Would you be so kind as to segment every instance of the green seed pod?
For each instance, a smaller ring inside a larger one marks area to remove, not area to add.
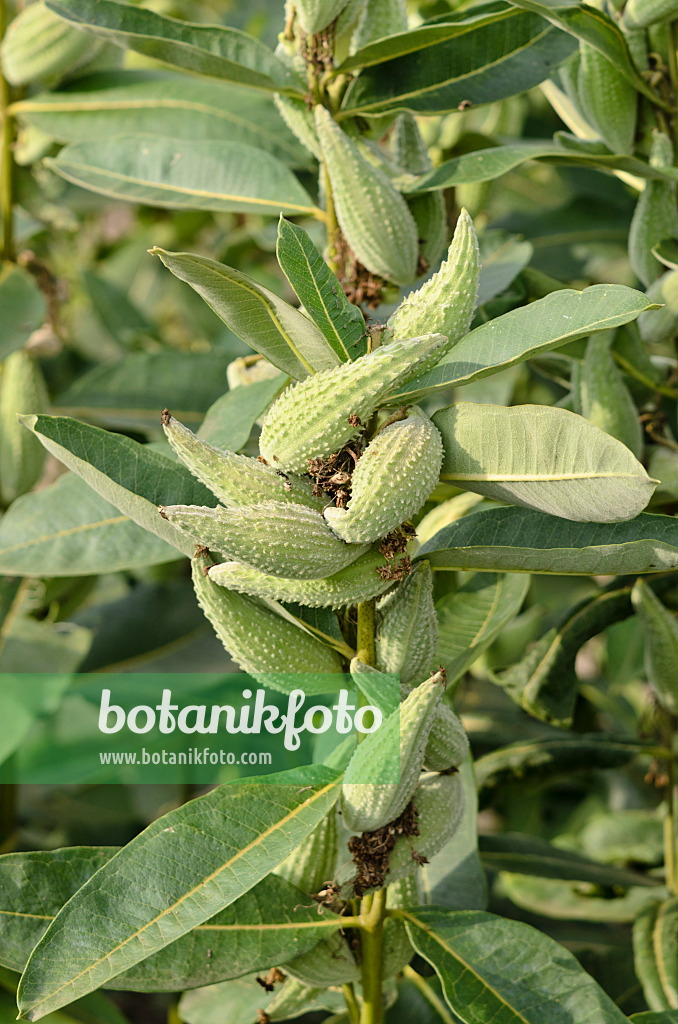
[[[678,269],[666,273],[651,285],[647,292],[648,299],[654,303],[663,304],[663,308],[642,313],[637,322],[642,339],[647,343],[654,344],[661,344],[674,338],[678,333]]]
[[[239,509],[228,509],[180,505],[160,508],[163,517],[189,534],[199,543],[270,575],[296,579],[311,579],[329,576],[341,570],[367,551],[367,545],[350,545],[337,538],[328,527],[320,513],[304,506],[281,502],[264,502]]]
[[[412,691],[396,711],[389,716],[378,731],[367,736],[354,752],[345,774],[342,790],[342,812],[345,825],[353,832],[375,831],[399,816],[410,801],[417,785],[428,737],[443,692],[441,675],[438,673]],[[396,783],[365,783],[364,779],[374,776],[380,765],[393,762],[393,753],[397,744],[400,752],[400,780]]]
[[[313,831],[275,870],[275,874],[285,879],[310,896],[317,894],[329,880],[334,877],[338,852],[338,833],[336,809],[332,809]]]
[[[460,718],[446,703],[441,702],[429,736],[424,759],[424,766],[427,771],[443,772],[453,767],[459,767],[469,753],[469,744],[467,736]]]
[[[338,653],[308,633],[277,614],[257,600],[215,585],[203,572],[207,562],[201,556],[192,561],[192,578],[199,604],[226,649],[243,670],[251,674],[263,683],[277,689],[283,689],[280,673],[309,673],[304,680],[304,687],[308,693],[322,693],[327,691],[327,681],[323,674],[342,672],[342,660]]]
[[[326,498],[315,498],[309,483],[305,480],[286,475],[256,460],[222,449],[217,448],[199,438],[166,411],[162,420],[165,433],[173,449],[192,473],[213,492],[224,505],[230,508],[237,508],[266,501],[291,502],[322,511]]]
[[[390,867],[386,879],[388,885],[417,872],[418,863],[413,857],[413,851],[430,861],[455,835],[462,821],[464,812],[464,796],[462,780],[459,772],[448,775],[429,774],[422,777],[412,799],[418,814],[417,821],[420,835],[412,838],[405,836],[398,839],[390,857]]]
[[[274,100],[277,110],[287,126],[295,136],[312,154],[318,161],[322,161],[322,152],[316,135],[314,118],[303,99],[275,93]]]
[[[338,930],[308,952],[284,965],[284,972],[308,987],[326,988],[334,985],[340,985],[360,980],[360,971],[346,939]]]
[[[385,592],[392,584],[395,571],[406,572],[406,567],[400,565],[403,558],[416,551],[416,544],[408,545],[407,555],[388,560],[377,548],[371,550],[337,573],[323,579],[297,580],[269,575],[236,562],[228,562],[213,566],[209,573],[211,580],[221,586],[262,598],[286,602],[295,602],[310,607],[322,607],[339,608],[369,600]]]
[[[416,291],[410,293],[388,321],[388,325],[397,338],[413,338],[424,331],[435,331],[447,336],[446,352],[469,330],[477,300],[480,269],[477,236],[471,219],[466,210],[462,210],[459,217],[453,239],[449,247],[447,260],[443,262],[438,272]]]
[[[346,4],[346,0],[295,0],[294,6],[298,20],[304,33],[311,35],[317,34],[330,25],[337,17]]]
[[[648,180],[637,202],[629,233],[629,258],[634,272],[645,286],[649,286],[662,273],[662,266],[651,251],[664,239],[678,235],[678,212],[676,208],[676,185],[669,182]],[[663,167],[673,163],[673,153],[671,141],[660,132],[654,131],[650,162],[652,166]]]
[[[52,12],[41,2],[36,2],[24,8],[10,24],[0,47],[0,58],[5,78],[13,85],[18,86],[39,79],[56,80],[93,56],[103,44],[93,36],[79,29]]]
[[[17,414],[44,412],[48,406],[48,398],[43,377],[39,365],[26,350],[19,350],[12,353],[2,364],[0,383],[0,495],[3,504],[7,505],[17,497],[29,491],[40,477],[46,453],[38,439],[18,421]]]
[[[371,165],[361,154],[357,146],[339,127],[326,109],[319,105],[315,109],[316,128],[331,185],[337,218],[343,234],[360,262],[372,273],[402,285],[410,284],[416,276],[418,254],[417,227],[405,201],[382,170]]]
[[[581,42],[581,60],[578,77],[580,104],[586,118],[596,130],[610,150],[616,154],[630,154],[633,150],[637,124],[638,94],[635,88],[608,59],[591,45]]]
[[[403,923],[396,918],[387,918],[384,926],[382,954],[383,978],[391,978],[398,974],[408,965],[414,954],[406,929]],[[401,880],[388,888],[387,897],[387,906],[388,910],[401,909],[419,905],[418,887],[414,878],[410,877]]]
[[[631,597],[634,608],[642,623],[645,641],[645,666],[648,679],[656,693],[660,704],[674,715],[678,713],[678,622],[674,613],[664,606],[651,588],[639,578],[632,590]]]
[[[628,0],[624,9],[623,22],[624,29],[635,29],[644,28],[665,21],[670,21],[678,17],[678,0]]]
[[[408,21],[407,6],[405,0],[367,0],[364,7],[351,43],[351,52],[354,53],[378,39],[404,32],[408,30]]]
[[[438,482],[443,454],[442,440],[437,429],[422,410],[416,406],[411,409],[406,417],[382,428],[368,446],[357,464],[352,477],[351,497],[345,510],[331,507],[324,511],[325,518],[336,534],[349,543],[370,542],[386,536],[420,509]]]
[[[621,441],[640,459],[643,452],[643,433],[635,404],[611,353],[611,346],[615,332],[605,332],[592,336],[588,341],[584,357],[581,363],[579,377],[580,413],[587,419],[605,432]]]
[[[410,576],[378,604],[377,615],[376,661],[379,669],[386,672],[399,673],[402,683],[418,682],[427,677],[438,646],[438,624],[433,598],[433,579],[430,565],[426,560],[416,564]]]
[[[366,423],[374,412],[402,383],[436,364],[442,356],[447,339],[439,334],[395,342],[333,369],[322,371],[288,388],[276,401],[268,411],[260,437],[260,453],[272,467],[291,473],[307,473],[309,459],[322,458],[338,451],[348,442],[358,437],[361,423]]]

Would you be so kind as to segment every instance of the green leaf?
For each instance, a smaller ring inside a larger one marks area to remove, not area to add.
[[[545,780],[551,783],[561,778],[566,779],[574,772],[585,772],[601,769],[617,768],[627,764],[643,751],[643,744],[624,738],[616,738],[597,734],[569,736],[560,734],[553,737],[515,743],[496,750],[478,759],[475,766],[479,790],[489,791],[512,781],[521,780],[521,784]]]
[[[454,592],[444,596],[436,604],[439,629],[439,642],[435,659],[446,667],[448,684],[457,680],[489,646],[505,625],[518,614],[529,589],[530,579],[528,575],[505,573],[499,575],[479,573],[467,580]]]
[[[288,382],[288,377],[282,373],[273,378],[241,386],[229,391],[216,400],[208,410],[199,431],[198,436],[214,445],[236,452],[245,445],[256,420],[262,415]],[[178,416],[184,423],[184,417]]]
[[[241,780],[222,787],[163,816],[146,829],[90,879],[58,915],[32,953],[21,981],[18,998],[21,1015],[33,1021],[107,982],[225,909],[273,870],[309,834],[339,796],[340,775],[317,765],[301,769],[270,776],[264,781]],[[92,907],[98,908],[93,920]]]
[[[190,557],[196,547],[186,535],[174,527],[159,514],[158,505],[177,504],[216,505],[215,497],[183,467],[166,456],[127,437],[65,417],[26,415],[20,420],[33,431],[48,451],[76,473],[99,494],[135,522]]]
[[[477,105],[494,102],[525,91],[537,85],[574,51],[575,46],[565,33],[554,29],[539,16],[509,8],[496,9],[485,17],[472,17],[465,23],[457,23],[450,38],[427,47],[422,53],[411,47],[416,45],[415,33],[406,33],[408,39],[399,38],[411,51],[367,68],[351,84],[345,94],[340,113],[342,117],[401,109],[430,114],[454,111],[465,101]],[[445,24],[436,26],[440,34],[445,34]]]
[[[0,573],[34,576],[72,576],[108,573],[160,564],[179,558],[176,548],[135,523],[97,493],[82,479],[74,473],[63,474],[53,485],[18,498],[0,521]]]
[[[581,966],[572,954],[553,939],[525,924],[478,911],[445,912],[442,908],[432,907],[402,912],[414,948],[434,967],[442,983],[447,1004],[468,1024],[486,1024],[490,1020],[508,1024],[542,1024],[547,1019],[550,1024],[580,1024],[587,1020],[602,1024],[626,1024],[626,1017]]]
[[[28,272],[7,261],[0,270],[0,319],[2,323],[2,332],[0,336],[0,361],[25,344],[32,332],[45,321],[47,310],[46,300],[34,280]]]
[[[410,196],[443,188],[494,180],[530,160],[546,160],[550,162],[595,167],[612,171],[617,169],[650,180],[675,180],[676,175],[673,167],[666,170],[652,167],[639,159],[612,154],[603,146],[596,152],[575,151],[558,142],[546,140],[514,143],[502,146],[494,146],[469,152],[444,162],[433,170],[415,179],[404,191]]]
[[[200,76],[159,71],[119,70],[98,73],[66,83],[57,91],[40,93],[14,103],[10,113],[22,123],[31,125],[61,142],[92,142],[135,133],[164,136],[182,140],[199,140],[208,139],[243,143],[265,150],[293,167],[306,168],[311,158],[285,125],[268,95]]]
[[[59,413],[95,421],[108,426],[122,429],[157,430],[160,422],[160,410],[168,406],[174,415],[193,429],[199,425],[208,409],[222,394],[226,387],[226,369],[230,360],[229,354],[217,350],[207,353],[188,353],[169,350],[151,353],[131,353],[116,363],[96,367],[81,377],[58,397],[55,408]]]
[[[532,244],[517,236],[512,236],[500,231],[488,231],[483,235],[481,250],[481,269],[477,302],[481,306],[503,292],[514,281],[516,277],[531,261],[534,251]]]
[[[191,285],[222,320],[244,341],[284,372],[298,381],[314,372],[340,365],[340,361],[319,329],[304,315],[275,294],[238,271],[208,258],[188,253],[173,253],[156,247],[151,250],[175,276]]]
[[[91,644],[92,636],[89,630],[67,623],[40,622],[28,616],[21,616],[15,619],[9,618],[5,621],[0,643],[0,673],[55,673],[55,678],[44,681],[47,688],[44,693],[49,694],[52,683],[59,693],[65,684],[57,679],[58,673],[67,674],[76,670],[86,655]],[[33,711],[42,709],[41,684],[37,683],[35,691],[20,678],[19,687],[15,694],[16,698]],[[12,686],[7,682],[10,691]]]
[[[648,84],[636,68],[624,35],[618,25],[601,11],[578,0],[510,0],[514,5],[528,11],[536,13],[567,32],[588,43],[610,60],[621,74],[639,91],[658,105],[664,105],[663,101]]]
[[[579,292],[564,288],[526,306],[515,309],[475,329],[462,339],[436,367],[412,381],[398,393],[398,398],[409,401],[445,387],[466,384],[579,338],[631,322],[652,305],[643,293],[620,285],[594,285]]]
[[[587,882],[604,887],[617,886],[628,888],[632,886],[646,886],[653,887],[660,884],[657,879],[635,872],[600,863],[573,851],[556,846],[536,836],[506,833],[495,835],[481,835],[478,840],[481,859],[485,867],[493,871],[504,871],[544,878]]]
[[[50,168],[69,181],[86,189],[121,200],[166,208],[278,215],[281,211],[294,215],[317,215],[318,210],[292,171],[272,154],[243,143],[212,140],[178,140],[163,137],[129,135],[68,145],[54,158],[46,161]]]
[[[225,910],[114,979],[105,987],[130,991],[176,991],[222,981],[287,961],[307,951],[341,926],[340,918],[331,913],[319,917],[316,907],[304,902],[306,896],[284,879],[271,874]],[[119,851],[108,847],[73,847],[49,852],[9,854],[0,859],[0,964],[22,973],[33,949],[63,906],[91,877]]]
[[[648,679],[656,694],[660,704],[673,714],[678,713],[678,623],[674,612],[669,610],[646,583],[639,579],[635,583],[631,596],[633,605],[643,627],[645,642],[645,665]]]
[[[649,891],[644,887],[634,886],[622,892],[617,889],[610,893],[599,889],[582,893],[582,884],[575,882],[540,878],[505,872],[501,875],[500,884],[502,891],[511,902],[530,913],[557,920],[568,921],[586,920],[590,926],[596,922],[615,924],[628,924],[634,920],[639,911],[647,901]],[[659,892],[667,892],[662,888]]]
[[[632,1014],[629,1020],[634,1024],[678,1024],[678,1009],[671,1011],[661,1011],[657,1012],[653,1011]]]
[[[299,85],[285,66],[266,45],[243,31],[216,25],[199,25],[160,15],[150,10],[116,0],[48,0],[47,6],[61,17],[103,39],[175,67],[222,79],[252,88],[290,93],[301,93]]]
[[[365,322],[360,309],[349,302],[336,276],[329,268],[304,229],[281,217],[278,228],[277,257],[282,270],[299,298],[307,314],[322,332],[340,361],[345,362],[354,360],[367,351]]]
[[[646,507],[655,487],[640,463],[624,445],[582,417],[563,409],[536,405],[507,408],[491,405],[460,402],[435,414],[433,421],[442,435],[445,452],[440,479],[498,501],[519,505],[578,522],[608,523],[635,517]]]
[[[478,512],[444,528],[421,548],[415,558],[427,558],[437,569],[477,569],[495,571],[549,573],[572,575],[615,575],[645,573],[678,568],[678,523],[671,517],[643,513],[630,521],[612,524],[576,524],[542,513],[507,507]]]

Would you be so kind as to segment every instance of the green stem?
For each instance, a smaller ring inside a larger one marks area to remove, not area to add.
[[[416,986],[419,991],[436,1012],[436,1014],[444,1024],[454,1024],[454,1020],[446,1006],[436,993],[430,986],[424,978],[415,971],[408,965],[403,969],[403,974],[406,979]]]
[[[9,114],[10,98],[10,86],[0,69],[0,131],[2,136],[0,146],[0,208],[3,223],[2,236],[2,258],[8,260],[14,259],[13,208],[13,160],[12,156],[13,122]],[[7,26],[7,12],[5,0],[0,0],[0,39],[4,36]]]
[[[383,930],[386,913],[386,889],[375,891],[370,900],[364,898],[361,907],[363,919],[363,928],[361,936],[363,1003],[360,1024],[383,1024],[383,983],[382,968]]]
[[[321,171],[325,198],[325,222],[327,238],[327,247],[325,257],[327,264],[334,273],[339,277],[341,269],[336,244],[339,230],[330,179],[326,164],[323,162]]]
[[[342,986],[344,998],[347,1006],[350,1024],[360,1024],[360,1008],[356,997],[353,983],[347,983]]]

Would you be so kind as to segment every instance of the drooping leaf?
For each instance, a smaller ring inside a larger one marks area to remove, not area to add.
[[[340,113],[343,117],[377,113],[389,110],[404,109],[420,113],[444,113],[457,109],[462,101],[477,105],[498,101],[537,85],[576,49],[566,33],[553,29],[542,17],[511,8],[495,9],[484,17],[472,17],[465,23],[456,23],[455,29],[461,28],[445,40],[429,46],[422,54],[416,50],[416,33],[407,33],[402,42],[385,44],[404,54],[366,68],[351,84],[345,94]],[[436,26],[441,35],[445,34],[445,24]]]
[[[32,953],[20,985],[18,1000],[22,1015],[32,1021],[111,980],[231,905],[279,864],[313,829],[338,797],[340,775],[317,765],[269,776],[265,781],[240,780],[222,787],[163,816],[146,829],[90,879],[56,917]],[[91,908],[98,908],[94,922]]]
[[[354,360],[366,352],[366,337],[365,322],[359,308],[348,301],[336,276],[327,265],[305,230],[281,217],[278,230],[277,255],[281,268],[298,296],[307,314],[322,332],[341,362]]]
[[[46,299],[29,273],[7,261],[0,269],[0,320],[2,327],[0,334],[0,361],[25,344],[32,332],[44,322],[47,309]]]
[[[573,955],[553,939],[526,924],[478,911],[447,912],[441,908],[431,907],[402,912],[414,948],[433,966],[441,981],[447,1004],[468,1024],[483,1024],[492,1019],[507,1024],[542,1024],[546,1018],[550,1024],[580,1024],[587,1019],[600,1024],[626,1024],[626,1017],[597,983],[587,974]]]
[[[332,912],[319,917],[315,908],[304,902],[305,895],[288,882],[272,873],[226,909],[195,928],[189,933],[112,980],[106,987],[130,991],[177,991],[222,981],[285,962],[307,951],[340,927],[340,920]],[[0,964],[22,973],[33,949],[63,906],[92,876],[119,851],[115,847],[76,847],[56,851],[7,855],[0,860]]]
[[[165,208],[278,215],[281,211],[293,215],[315,215],[318,211],[310,197],[289,167],[268,152],[244,143],[213,140],[185,140],[137,134],[99,140],[78,142],[65,146],[56,157],[47,161],[51,168],[72,183],[113,198]]]
[[[294,76],[266,45],[247,33],[217,25],[199,25],[164,16],[147,9],[114,0],[48,0],[48,7],[64,19],[108,41],[175,67],[257,89],[297,93],[302,91]]]
[[[173,414],[193,430],[199,425],[208,409],[226,390],[226,371],[230,354],[217,351],[206,353],[189,353],[174,351],[129,354],[119,361],[94,368],[75,381],[56,401],[54,410],[66,415],[91,420],[113,428],[126,429],[158,429],[162,409],[168,406]]]
[[[133,522],[73,472],[62,476],[50,486],[17,499],[0,522],[0,573],[33,576],[73,576],[115,572],[168,562],[179,558],[179,552],[164,540]]]
[[[439,641],[435,662],[443,664],[447,670],[448,685],[457,680],[487,648],[506,624],[518,614],[529,589],[530,581],[529,575],[505,573],[499,575],[479,573],[463,583],[456,591],[441,598],[436,605],[439,628]]]
[[[478,327],[461,340],[436,367],[412,381],[398,393],[398,398],[409,401],[444,387],[466,384],[576,339],[631,322],[652,305],[643,293],[618,285],[595,285],[578,292],[568,289],[558,290],[526,306],[515,309]]]
[[[121,69],[98,73],[66,83],[58,91],[41,93],[18,101],[11,108],[12,114],[23,124],[29,124],[62,142],[91,142],[134,133],[164,136],[184,140],[209,139],[243,143],[265,150],[293,167],[307,167],[311,159],[283,123],[269,95],[200,76],[159,71]]]
[[[561,921],[586,919],[589,927],[596,922],[612,924],[630,924],[647,901],[649,891],[645,887],[633,886],[621,891],[617,888],[611,892],[594,888],[593,893],[582,892],[582,884],[577,882],[534,877],[519,873],[502,872],[500,884],[503,892],[512,903],[530,913]],[[667,890],[662,887],[657,892],[665,894]]]
[[[435,413],[433,420],[442,435],[445,453],[441,470],[441,479],[493,499],[534,509],[574,521],[604,523],[634,518],[646,507],[655,487],[643,467],[625,445],[582,417],[563,409],[532,405],[507,407],[461,402]]]
[[[241,338],[281,370],[298,381],[311,373],[341,364],[322,332],[307,317],[275,294],[238,271],[208,258],[188,253],[173,253],[157,248],[151,250],[175,276],[191,285],[223,321]]]
[[[205,505],[216,505],[215,497],[181,465],[162,454],[129,438],[65,417],[28,415],[21,418],[24,425],[31,429],[50,452],[78,475],[99,494],[135,522],[190,557],[196,545],[158,513],[158,505],[181,503]]]
[[[610,524],[574,523],[542,513],[507,507],[487,510],[466,517],[441,530],[421,548],[415,557],[429,559],[433,568],[587,575],[645,573],[678,568],[678,525],[672,517],[644,513],[627,522]]]

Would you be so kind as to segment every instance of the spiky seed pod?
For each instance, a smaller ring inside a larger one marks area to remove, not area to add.
[[[439,636],[437,617],[433,599],[433,578],[430,564],[425,560],[415,565],[411,574],[400,586],[382,600],[377,607],[376,655],[377,667],[383,671],[399,673],[402,683],[418,682],[427,677],[437,649]]]
[[[36,436],[17,420],[17,414],[44,412],[48,406],[48,398],[44,381],[39,365],[26,350],[18,350],[9,355],[3,364],[0,383],[0,494],[3,504],[7,505],[17,497],[29,491],[40,477],[46,453]]]
[[[630,154],[633,150],[637,122],[638,94],[635,88],[608,59],[590,44],[581,42],[581,61],[578,74],[578,87],[581,107],[586,118],[613,153]]]
[[[347,939],[341,932],[336,931],[310,951],[284,964],[284,972],[304,985],[325,989],[329,986],[340,985],[360,980],[360,970],[350,949]]]
[[[469,745],[468,738],[460,718],[446,703],[441,702],[429,736],[424,758],[424,766],[426,770],[442,772],[454,767],[459,767],[465,759],[469,751]]]
[[[238,509],[215,508],[180,505],[160,508],[163,517],[186,532],[201,544],[270,575],[296,579],[310,579],[332,575],[351,563],[367,551],[368,545],[348,545],[334,535],[319,512],[302,506],[283,502],[268,501]]]
[[[320,372],[288,388],[268,410],[260,438],[260,453],[270,466],[288,473],[307,473],[309,459],[322,458],[339,451],[345,444],[359,436],[361,423],[366,423],[377,408],[408,379],[425,371],[438,362],[446,344],[446,338],[438,333],[393,343],[338,367]]]
[[[278,615],[260,602],[244,595],[215,585],[203,572],[206,562],[204,558],[198,557],[192,561],[192,578],[199,604],[226,649],[243,670],[251,674],[263,683],[277,689],[284,689],[279,673],[305,673],[304,686],[307,693],[327,692],[327,680],[323,674],[342,672],[342,660],[338,653],[292,623]]]
[[[339,14],[348,0],[295,0],[295,11],[303,32],[309,35],[317,34],[329,26]]]
[[[418,254],[417,227],[405,201],[382,170],[371,165],[361,154],[357,146],[340,128],[326,109],[319,105],[315,107],[316,129],[330,181],[337,218],[344,237],[360,262],[371,272],[401,285],[410,284],[416,276]]]
[[[322,607],[339,608],[369,600],[385,592],[392,584],[404,555],[388,559],[375,548],[360,557],[350,565],[331,576],[322,579],[298,580],[273,576],[248,567],[238,562],[228,562],[213,566],[209,572],[210,578],[218,585],[262,598],[286,602],[295,602],[310,607]],[[416,549],[416,544],[408,545],[406,554],[408,558]],[[405,567],[400,567],[401,573],[406,571]]]
[[[422,777],[412,799],[418,813],[417,822],[420,834],[412,838],[405,836],[399,837],[391,854],[389,870],[386,876],[388,886],[417,872],[418,863],[413,857],[413,852],[429,860],[451,840],[458,830],[463,818],[465,801],[462,780],[459,772],[449,775],[429,774]]]
[[[314,118],[303,99],[275,93],[274,100],[277,110],[287,126],[295,136],[312,154],[318,161],[322,161],[322,152],[316,135]]]
[[[647,292],[648,299],[654,303],[663,304],[663,308],[642,313],[638,319],[638,327],[643,341],[649,343],[660,344],[675,337],[678,332],[678,269],[666,273],[650,286]]]
[[[275,874],[285,879],[310,896],[317,894],[327,882],[334,877],[338,851],[338,833],[336,809],[332,809],[313,831],[275,870]]]
[[[395,819],[407,806],[417,786],[429,733],[443,692],[441,675],[438,673],[412,691],[396,711],[386,719],[378,731],[367,736],[355,751],[345,773],[341,801],[342,814],[346,826],[355,832],[375,831]],[[399,749],[400,763],[400,778],[398,782],[368,784],[365,780],[375,776],[381,766],[389,765],[392,769],[395,749]]]
[[[676,208],[676,184],[667,181],[648,180],[637,202],[630,228],[628,245],[630,262],[634,272],[646,287],[662,274],[662,266],[652,253],[652,249],[664,239],[678,235],[678,212]],[[659,168],[673,164],[673,147],[668,137],[659,132],[654,132],[650,161],[651,165]]]
[[[102,46],[102,42],[86,32],[80,30],[51,11],[40,1],[25,7],[10,24],[0,47],[0,58],[5,78],[13,85],[17,86],[40,79],[56,80],[92,57]]]
[[[467,211],[462,208],[448,253],[447,260],[443,262],[438,272],[417,290],[410,293],[387,323],[397,338],[412,338],[422,333],[422,325],[426,331],[437,331],[447,337],[446,351],[468,332],[477,302],[480,268],[478,242],[473,222]]]
[[[408,27],[408,18],[406,0],[367,0],[356,28],[351,43],[351,52],[356,52],[376,40],[407,31]]]
[[[645,28],[664,21],[671,21],[678,16],[678,0],[628,0],[624,9],[623,22],[624,28],[629,29]]]
[[[354,470],[351,483],[351,496],[346,509],[328,507],[324,513],[326,520],[337,535],[349,543],[369,542],[385,536],[419,510],[437,484],[443,457],[442,439],[437,429],[423,411],[415,405],[405,417],[384,427],[369,444]]]
[[[321,511],[326,502],[326,498],[316,498],[309,483],[305,480],[292,476],[288,476],[254,459],[215,447],[199,438],[178,420],[167,412],[163,414],[163,427],[168,440],[174,450],[193,475],[206,485],[226,507],[237,508],[266,501],[291,502]]]

